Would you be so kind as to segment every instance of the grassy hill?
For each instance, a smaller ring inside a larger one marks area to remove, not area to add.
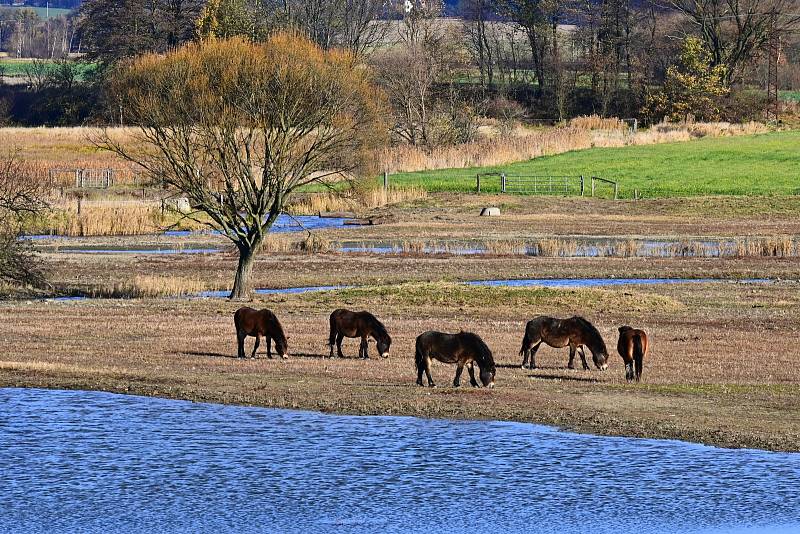
[[[476,173],[504,172],[508,175],[573,175],[596,176],[618,181],[622,197],[631,197],[635,188],[646,196],[708,195],[715,194],[742,195],[764,194],[785,195],[800,192],[800,130],[748,136],[700,139],[695,141],[615,148],[596,148],[571,152],[498,167],[463,169],[450,169],[392,175],[391,180],[394,185],[420,185],[431,191],[474,191]],[[487,178],[482,184],[482,190],[499,191],[499,179]]]

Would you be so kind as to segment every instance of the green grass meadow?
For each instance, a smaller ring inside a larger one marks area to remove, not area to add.
[[[597,176],[618,182],[620,198],[632,198],[635,189],[644,197],[694,196],[699,195],[785,195],[800,194],[800,130],[747,136],[699,139],[695,141],[615,148],[595,148],[570,152],[497,167],[454,169],[395,174],[390,177],[392,185],[419,185],[431,191],[475,191],[477,173],[503,173],[508,175],[531,176]],[[481,182],[481,191],[500,192],[500,177],[484,177]],[[610,188],[600,187],[597,195],[609,196]]]
[[[0,58],[0,70],[2,70],[4,76],[22,78],[26,77],[26,69],[33,65],[34,59],[24,59]],[[96,63],[81,62],[77,64],[79,79],[85,79],[91,76],[98,67]],[[52,61],[44,60],[50,65],[55,64]]]
[[[52,18],[69,15],[73,10],[60,8],[49,8],[49,10],[44,7],[20,6],[1,5],[0,10],[26,10],[35,12],[40,19],[46,19],[47,17]]]

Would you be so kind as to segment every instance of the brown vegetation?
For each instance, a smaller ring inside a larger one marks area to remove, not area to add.
[[[620,129],[618,120],[590,118],[565,127],[514,130],[512,135],[485,138],[465,143],[431,148],[407,145],[399,145],[385,149],[380,159],[382,168],[390,172],[407,172],[451,168],[492,167],[570,151],[599,147],[615,147],[685,141],[702,137],[715,137],[761,133],[767,131],[764,125],[756,123],[738,125],[727,123],[663,123],[632,134],[626,129]],[[596,125],[608,126],[613,123],[614,127],[610,129],[596,129]]]
[[[796,346],[796,289],[779,285],[761,286],[716,285],[649,289],[531,291],[427,285],[270,297],[258,304],[276,310],[289,336],[290,361],[235,361],[235,340],[231,316],[237,305],[220,300],[198,301],[147,300],[70,303],[0,304],[0,329],[9,349],[0,356],[0,385],[82,388],[208,401],[339,412],[517,420],[544,423],[595,433],[684,439],[725,446],[796,450],[800,439],[799,382],[795,372],[793,348],[762,359],[761,347],[773,337],[767,325],[784,329],[787,347]],[[521,371],[517,354],[524,323],[534,313],[568,314],[578,312],[588,315],[613,345],[618,325],[633,320],[654,336],[644,383],[626,387],[621,361],[612,358],[608,372],[565,370],[565,351],[546,348],[539,351],[539,370]],[[496,391],[443,388],[432,392],[414,385],[413,344],[416,334],[433,327],[451,332],[466,327],[480,334],[492,348],[498,367]],[[332,305],[368,306],[383,318],[394,340],[391,358],[361,364],[352,359],[322,359],[328,352],[324,327]],[[175,331],[174,317],[182,317],[180,331]]]

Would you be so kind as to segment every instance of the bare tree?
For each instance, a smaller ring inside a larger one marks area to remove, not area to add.
[[[9,283],[37,286],[45,285],[45,277],[40,262],[34,255],[28,242],[19,239],[25,220],[47,209],[49,205],[43,200],[44,194],[43,181],[37,176],[35,170],[25,165],[12,155],[0,160],[0,280]]]
[[[194,38],[197,21],[205,2],[204,0],[85,0],[80,9],[80,28],[88,57],[112,62],[147,52],[166,52]]]
[[[305,33],[315,42],[326,50],[336,47],[348,49],[357,57],[362,56],[382,40],[386,33],[388,26],[387,21],[388,9],[386,0],[288,0],[287,5],[288,19],[291,24]]]
[[[783,34],[797,29],[800,24],[800,1],[796,0],[670,0],[670,5],[687,16],[694,26],[711,54],[713,66],[723,66],[725,70],[725,83],[730,85],[738,81],[742,76],[746,66],[766,48],[773,33]]]
[[[264,44],[254,44],[238,39],[188,45],[165,56],[147,55],[118,70],[110,85],[111,98],[125,109],[125,121],[139,128],[140,151],[121,145],[106,133],[101,145],[145,169],[150,175],[187,196],[198,210],[197,219],[222,233],[235,244],[240,254],[231,299],[248,297],[254,259],[266,235],[295,190],[313,183],[327,183],[366,170],[372,152],[383,143],[381,123],[382,107],[379,92],[370,83],[368,70],[354,66],[351,55],[340,51],[325,52],[305,38],[283,33],[271,36]]]
[[[494,82],[494,65],[495,61],[494,54],[495,50],[492,45],[489,35],[491,28],[489,20],[493,6],[493,0],[462,0],[460,5],[463,19],[462,28],[469,51],[478,67],[481,86],[487,85],[492,86]]]

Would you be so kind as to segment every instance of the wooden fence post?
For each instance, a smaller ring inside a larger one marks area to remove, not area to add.
[[[387,190],[389,184],[388,171],[384,171],[383,176],[383,186],[384,190]]]
[[[476,177],[476,189],[479,194],[481,192],[480,175],[481,174],[477,174]]]
[[[614,200],[617,200],[618,198],[618,185],[615,181],[614,186]]]
[[[584,196],[585,183],[584,182],[584,176],[582,175],[580,175],[580,196]]]
[[[595,178],[593,175],[591,178],[591,196],[594,197],[595,195]]]
[[[502,193],[506,193],[506,177],[505,173],[501,173],[501,191]]]

